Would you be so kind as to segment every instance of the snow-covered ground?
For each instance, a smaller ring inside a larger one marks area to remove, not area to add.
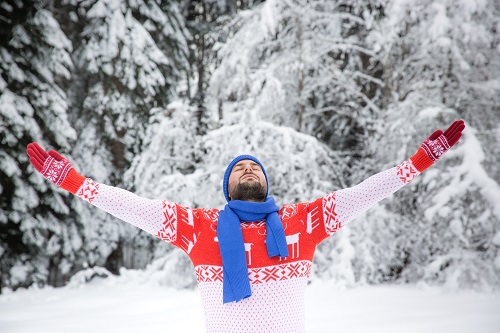
[[[12,293],[7,292],[0,296],[0,333],[53,333],[64,332],[107,333],[118,332],[122,333],[137,332],[159,333],[176,332],[204,332],[204,321],[201,301],[196,291],[177,290],[156,286],[131,282],[123,283],[110,283],[103,280],[88,284],[54,289],[50,288],[22,290]],[[500,333],[500,293],[490,294],[470,292],[447,292],[442,289],[407,286],[368,286],[351,289],[339,288],[327,283],[315,282],[308,287],[306,324],[308,332],[358,332],[409,333],[413,332]]]

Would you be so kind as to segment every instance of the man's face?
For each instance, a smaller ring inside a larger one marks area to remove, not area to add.
[[[267,191],[266,178],[259,164],[251,160],[242,160],[235,164],[230,174],[228,181],[228,192],[231,200],[238,200],[260,202],[265,201]]]

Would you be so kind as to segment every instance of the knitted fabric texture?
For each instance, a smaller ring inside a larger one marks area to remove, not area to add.
[[[284,227],[289,254],[286,258],[269,258],[266,243],[266,222],[240,223],[245,245],[248,277],[250,281],[252,296],[241,301],[222,304],[224,272],[217,234],[217,227],[220,210],[216,208],[189,208],[161,199],[154,200],[140,197],[126,190],[98,183],[88,177],[76,193],[79,198],[150,234],[179,248],[188,255],[193,264],[205,315],[206,333],[230,332],[235,333],[262,332],[285,333],[305,333],[305,294],[312,268],[313,257],[317,246],[329,236],[360,216],[376,203],[408,184],[420,174],[410,160],[379,173],[352,187],[330,193],[313,201],[295,204],[284,204],[278,213]],[[168,315],[162,314],[157,320],[169,321]]]
[[[434,164],[434,162],[425,151],[424,149],[420,147],[417,151],[410,159],[417,170],[421,173]]]
[[[67,177],[63,180],[60,187],[68,191],[73,194],[75,194],[84,182],[86,178],[77,173],[73,167],[68,173]]]

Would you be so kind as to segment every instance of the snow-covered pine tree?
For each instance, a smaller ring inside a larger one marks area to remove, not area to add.
[[[81,133],[76,150],[83,167],[89,166],[89,170],[101,179],[120,184],[123,173],[139,150],[149,116],[150,109],[154,107],[165,107],[171,98],[176,95],[177,82],[182,75],[181,71],[187,66],[187,46],[185,30],[182,25],[182,18],[174,2],[168,9],[162,10],[158,1],[136,1],[130,4],[126,1],[108,0],[99,0],[91,4],[75,1],[73,10],[70,14],[78,13],[79,24],[83,26],[75,44],[74,60],[80,84],[74,87],[72,92],[79,97],[73,107],[73,116]]]
[[[233,0],[221,0],[217,1],[209,0],[183,0],[182,11],[186,21],[186,25],[192,37],[190,41],[190,80],[188,82],[188,92],[187,96],[197,123],[197,134],[202,135],[212,126],[211,122],[213,121],[212,110],[206,98],[207,94],[207,88],[212,74],[218,64],[216,60],[216,53],[212,51],[219,37],[219,31],[237,12],[247,10],[262,0],[239,1]]]
[[[187,43],[188,34],[184,27],[183,18],[176,2],[146,1],[99,0],[90,2],[67,1],[65,26],[72,37],[75,50],[72,55],[74,63],[74,80],[70,88],[72,97],[71,118],[78,133],[78,140],[73,149],[73,155],[77,161],[79,172],[100,182],[129,188],[122,178],[134,157],[140,150],[152,108],[165,106],[183,89],[177,85],[186,75],[188,54]],[[148,244],[143,241],[140,233],[105,214],[79,202],[75,202],[75,207],[87,227],[85,244],[89,266],[105,264],[115,273],[121,267],[143,267],[146,261],[135,253],[149,252]]]
[[[445,1],[391,2],[387,10],[387,18],[373,32],[371,40],[383,50],[388,109],[385,113],[379,128],[379,138],[374,142],[380,163],[396,163],[413,154],[432,129],[443,128],[456,118],[465,118],[468,127],[459,145],[411,185],[367,215],[364,221],[356,225],[352,232],[359,236],[352,239],[357,249],[354,260],[357,277],[376,283],[396,280],[447,283],[451,288],[468,287],[494,287],[499,285],[499,231],[500,191],[497,167],[490,167],[493,160],[498,166],[498,136],[484,135],[475,128],[498,132],[498,74],[498,37],[494,34],[498,21],[498,6],[492,1],[453,2]]]
[[[27,143],[34,141],[57,149],[67,154],[76,138],[76,133],[67,116],[68,101],[66,93],[72,65],[70,55],[72,48],[70,41],[66,38],[50,11],[40,7],[39,3],[31,1],[17,2],[13,1],[0,6],[2,25],[0,34],[0,197],[0,285],[15,289],[36,283],[57,286],[64,283],[78,258],[82,245],[80,234],[82,226],[71,213],[69,196],[40,177],[31,165],[25,152]]]
[[[378,101],[382,94],[382,82],[376,53],[368,46],[364,39],[375,20],[382,15],[383,7],[379,1],[333,1],[317,0],[311,1],[299,0],[273,1],[263,3],[251,11],[243,12],[227,25],[220,38],[223,42],[216,45],[220,64],[212,76],[210,88],[214,97],[222,106],[225,123],[239,122],[240,114],[250,109],[257,110],[266,119],[274,123],[291,127],[316,137],[336,150],[364,155],[365,141],[371,129],[371,123],[379,111]]]
[[[194,208],[207,207],[223,208],[225,204],[222,188],[223,174],[229,162],[235,157],[241,154],[252,154],[262,161],[269,177],[270,195],[275,197],[278,204],[295,203],[314,200],[334,190],[346,186],[342,182],[342,171],[348,162],[314,137],[296,131],[285,126],[280,126],[260,120],[258,115],[246,116],[239,124],[227,125],[211,130],[204,136],[196,137],[196,125],[191,119],[190,106],[175,102],[165,110],[157,110],[153,122],[148,128],[143,152],[137,156],[127,176],[127,181],[132,181],[136,188],[135,193],[149,198],[163,199]],[[159,273],[163,282],[179,287],[195,284],[194,276],[189,258],[181,251],[156,240],[155,262],[147,270],[151,278],[158,279]],[[166,258],[173,263],[168,264]]]
[[[243,12],[225,27],[221,34],[221,42],[215,46],[220,63],[211,78],[210,95],[223,110],[219,112],[222,126],[243,123],[252,123],[261,118],[277,127],[281,126],[294,128],[325,143],[341,157],[334,159],[337,178],[339,186],[326,187],[323,194],[355,184],[370,176],[373,170],[381,171],[369,162],[372,146],[366,143],[372,140],[373,128],[381,109],[383,86],[380,58],[373,48],[365,39],[373,27],[383,15],[385,1],[308,1],[290,0],[285,1],[267,1],[248,12]],[[355,282],[354,271],[351,262],[353,255],[353,245],[348,241],[350,233],[347,227],[322,244],[318,249],[314,265],[317,275]],[[288,203],[299,198],[287,194],[285,185],[295,184],[284,177],[282,197]],[[294,172],[286,174],[293,178]]]

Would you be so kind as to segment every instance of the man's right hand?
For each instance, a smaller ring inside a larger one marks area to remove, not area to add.
[[[30,158],[30,162],[39,173],[56,185],[75,194],[78,189],[84,182],[85,178],[77,173],[70,162],[59,154],[59,153],[51,149],[48,153],[35,142],[28,144],[26,151]]]

